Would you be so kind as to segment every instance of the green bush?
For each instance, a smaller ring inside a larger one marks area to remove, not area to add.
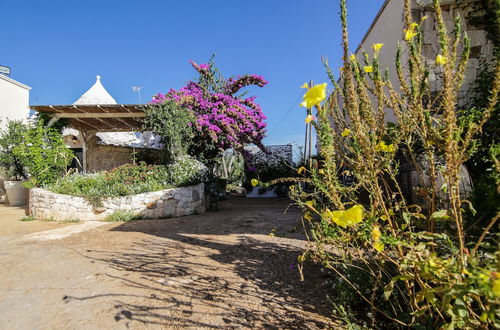
[[[199,161],[189,156],[181,156],[173,163],[167,166],[167,170],[170,178],[170,182],[176,187],[187,186],[199,183],[204,182],[207,177],[208,172],[206,167]]]
[[[132,221],[141,219],[140,218],[140,216],[129,211],[126,211],[118,210],[108,216],[104,219],[104,221],[109,222],[122,222],[120,221],[127,222]]]
[[[27,129],[23,135],[23,141],[12,149],[13,155],[19,159],[24,168],[29,173],[29,180],[26,185],[30,187],[46,185],[54,182],[64,174],[74,156],[73,152],[67,147],[60,132],[42,125],[38,124]]]
[[[0,134],[0,167],[4,172],[6,180],[13,178],[17,180],[23,179],[27,177],[26,173],[19,156],[15,155],[12,151],[14,147],[23,144],[25,134],[28,129],[27,125],[19,121],[9,121],[4,129]]]
[[[53,184],[47,185],[46,189],[56,193],[64,194],[83,197],[89,201],[94,207],[101,206],[103,198],[124,196],[165,189],[173,187],[169,179],[169,175],[165,166],[157,165],[147,165],[143,162],[138,165],[127,164],[116,168],[112,170],[91,174],[73,174],[60,179]]]

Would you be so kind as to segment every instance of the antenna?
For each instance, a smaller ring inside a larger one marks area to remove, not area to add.
[[[144,87],[138,86],[132,86],[132,91],[134,92],[138,92],[139,102],[139,104],[142,104],[141,97],[141,95],[140,90]]]

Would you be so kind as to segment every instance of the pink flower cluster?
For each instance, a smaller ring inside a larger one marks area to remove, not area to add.
[[[161,104],[167,99],[174,100],[180,105],[190,109],[195,115],[196,120],[193,124],[200,133],[203,138],[209,138],[222,150],[233,148],[240,151],[246,144],[254,144],[264,150],[262,143],[266,130],[265,116],[261,108],[255,101],[255,97],[241,98],[233,95],[243,87],[251,85],[264,86],[268,83],[263,77],[256,75],[245,75],[234,79],[230,78],[226,81],[223,93],[206,93],[197,82],[190,82],[184,87],[179,90],[172,89],[166,94],[157,94],[150,103]],[[210,64],[200,64],[190,61],[193,66],[201,75],[209,74]]]

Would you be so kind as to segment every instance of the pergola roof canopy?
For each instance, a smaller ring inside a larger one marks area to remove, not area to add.
[[[74,104],[72,105],[48,105],[30,106],[32,110],[45,113],[52,117],[54,121],[63,118],[67,119],[70,127],[81,130],[88,131],[133,131],[142,130],[142,118],[146,116],[143,110],[143,105],[139,104]]]

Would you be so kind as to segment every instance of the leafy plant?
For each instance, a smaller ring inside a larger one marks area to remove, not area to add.
[[[439,1],[433,0],[440,48],[435,60],[430,61],[422,55],[421,22],[412,22],[411,0],[404,0],[404,44],[407,53],[403,57],[403,47],[399,48],[396,55],[396,71],[401,87],[396,89],[382,69],[378,58],[384,44],[373,44],[373,58],[366,53],[361,60],[349,53],[346,0],[340,0],[343,43],[343,66],[338,84],[325,59],[325,66],[334,89],[327,97],[326,84],[307,86],[303,106],[317,110],[314,126],[317,132],[321,155],[319,168],[303,169],[302,183],[291,187],[291,196],[303,210],[311,244],[299,259],[300,264],[307,258],[320,263],[351,289],[358,299],[346,300],[351,312],[362,311],[372,314],[375,327],[380,326],[379,317],[389,323],[386,327],[441,328],[445,329],[500,327],[500,257],[498,234],[489,233],[499,219],[499,213],[488,220],[479,237],[465,231],[464,220],[467,210],[475,212],[472,202],[465,200],[460,188],[462,166],[470,156],[474,138],[489,121],[497,104],[500,87],[500,67],[497,60],[488,100],[483,109],[472,116],[464,116],[456,105],[469,54],[469,41],[462,31],[460,19],[456,18],[452,33],[446,30]],[[398,177],[400,157],[413,164],[417,174],[419,199],[414,204],[403,194]],[[429,85],[429,74],[433,70],[443,76],[443,88],[435,95]],[[398,122],[394,125],[386,125],[386,113],[389,108]],[[343,184],[342,177],[347,174],[355,179],[348,185]],[[496,161],[496,171],[500,170]]]
[[[72,174],[58,180],[54,183],[46,186],[48,190],[57,193],[83,197],[92,205],[96,207],[102,206],[102,199],[109,197],[117,197],[143,193],[145,192],[162,190],[173,187],[170,181],[170,177],[165,166],[159,165],[147,165],[143,162],[138,165],[126,164],[109,171],[107,171],[91,174]]]
[[[103,221],[110,222],[128,222],[141,219],[139,218],[141,217],[132,212],[128,211],[117,210],[105,218]]]
[[[194,69],[200,74],[197,82],[191,81],[184,87],[179,90],[171,90],[165,94],[160,93],[155,96],[149,105],[150,109],[145,111],[152,117],[146,120],[149,127],[159,134],[164,134],[167,141],[173,136],[180,136],[175,129],[171,136],[167,129],[174,124],[186,129],[185,135],[193,128],[194,138],[184,142],[190,142],[188,154],[199,159],[212,169],[214,161],[222,151],[232,148],[238,152],[243,153],[243,147],[248,144],[254,144],[263,149],[262,140],[265,135],[265,117],[260,106],[255,101],[255,97],[244,98],[240,91],[244,87],[254,85],[262,87],[268,83],[263,77],[256,75],[244,75],[239,77],[224,79],[214,65],[213,56],[208,64],[200,64],[190,61]],[[168,116],[168,109],[180,109],[185,109],[192,114],[192,122],[187,124],[188,116],[182,113],[178,118],[173,114],[166,122],[160,120],[164,114]],[[154,110],[158,107],[163,110]]]
[[[199,161],[191,157],[187,156],[183,156],[178,158],[175,162],[167,166],[167,170],[169,175],[170,181],[174,186],[179,187],[192,185],[197,184],[206,180],[207,176],[207,169],[205,165]]]
[[[28,129],[27,125],[20,121],[8,121],[6,126],[0,134],[0,168],[2,168],[7,179],[13,178],[16,180],[20,180],[26,178],[27,176],[25,169],[19,156],[15,155],[13,151],[14,147],[24,143],[25,134]]]
[[[19,144],[12,149],[12,153],[19,159],[30,176],[26,186],[30,187],[46,185],[54,182],[64,174],[74,156],[72,152],[66,145],[61,134],[56,130],[39,124],[30,127],[23,133],[23,142]]]

